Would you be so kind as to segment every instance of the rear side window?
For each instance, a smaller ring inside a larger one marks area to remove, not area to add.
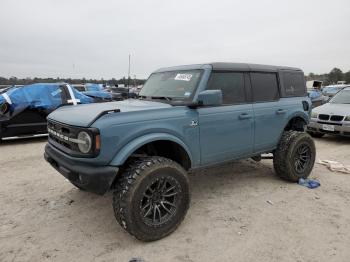
[[[232,72],[212,72],[211,76],[207,86],[207,90],[221,90],[223,95],[223,104],[235,104],[244,103],[246,100],[245,94],[244,77],[244,73]]]
[[[277,76],[275,73],[250,73],[253,96],[253,100],[256,102],[270,101],[274,101],[279,99],[279,94]]]
[[[283,72],[282,77],[283,75],[283,78],[284,96],[289,97],[301,96],[305,96],[306,94],[306,90],[305,81],[303,73],[295,72]]]

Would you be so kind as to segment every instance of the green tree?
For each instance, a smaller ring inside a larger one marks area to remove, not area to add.
[[[338,68],[333,68],[329,74],[328,75],[328,79],[330,83],[337,83],[339,81],[343,80],[343,78],[344,76],[342,71]]]
[[[347,84],[350,84],[350,71],[349,71],[345,73],[344,74],[344,82],[345,80]]]

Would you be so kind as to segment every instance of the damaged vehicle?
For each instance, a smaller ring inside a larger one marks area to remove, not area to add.
[[[101,84],[98,84],[88,83],[86,84],[72,85],[73,87],[85,95],[86,95],[93,98],[97,101],[101,102],[116,101],[123,100],[123,96],[120,93],[112,92]]]
[[[116,93],[121,95],[123,99],[133,98],[137,98],[138,96],[138,89],[134,87],[121,86],[115,85],[116,86],[112,86],[108,87],[108,91],[112,93]]]
[[[0,94],[0,140],[4,138],[43,134],[47,134],[47,127],[46,116],[57,108],[63,105],[94,103],[96,101],[92,98],[84,95],[72,88],[67,84],[57,83],[39,83],[20,87],[13,87],[9,88]]]
[[[313,108],[321,105],[327,103],[327,102],[329,99],[329,97],[324,95],[323,94],[321,90],[322,90],[322,81],[312,80],[311,81],[307,81],[306,86],[307,84],[307,90],[309,98],[311,99],[312,105]]]
[[[334,85],[330,85],[323,88],[322,91],[323,95],[327,96],[328,97],[332,97],[334,96],[340,91],[347,87],[350,87],[349,85],[343,84],[338,84]]]
[[[138,239],[144,241],[152,241],[163,238],[173,232],[182,222],[190,205],[190,188],[188,176],[189,172],[239,159],[252,158],[259,161],[264,153],[271,153],[276,174],[283,179],[294,182],[309,176],[315,162],[315,146],[312,138],[304,131],[308,123],[311,110],[311,102],[307,95],[305,80],[303,71],[296,68],[249,64],[227,63],[211,63],[165,68],[160,69],[151,74],[139,94],[139,98],[101,104],[79,105],[75,107],[63,107],[56,110],[48,116],[48,128],[49,136],[44,155],[45,159],[60,173],[79,189],[104,195],[108,190],[113,191],[113,209],[117,221],[125,230]]]
[[[345,136],[350,136],[350,87],[345,87],[334,96],[328,103],[313,109],[310,122],[307,128],[308,132],[314,137],[322,137],[326,134],[340,135]]]

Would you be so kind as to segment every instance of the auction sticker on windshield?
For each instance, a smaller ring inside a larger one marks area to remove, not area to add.
[[[186,81],[190,81],[192,77],[192,74],[177,74],[174,79],[177,80]]]

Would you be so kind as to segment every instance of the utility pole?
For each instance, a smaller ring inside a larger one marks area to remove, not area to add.
[[[131,56],[129,53],[129,62],[128,75],[128,87],[130,84],[130,64]]]
[[[130,82],[130,68],[131,60],[131,56],[129,53],[129,57],[128,72],[128,79],[127,84],[128,88],[127,86],[128,90],[128,99],[129,97]]]

